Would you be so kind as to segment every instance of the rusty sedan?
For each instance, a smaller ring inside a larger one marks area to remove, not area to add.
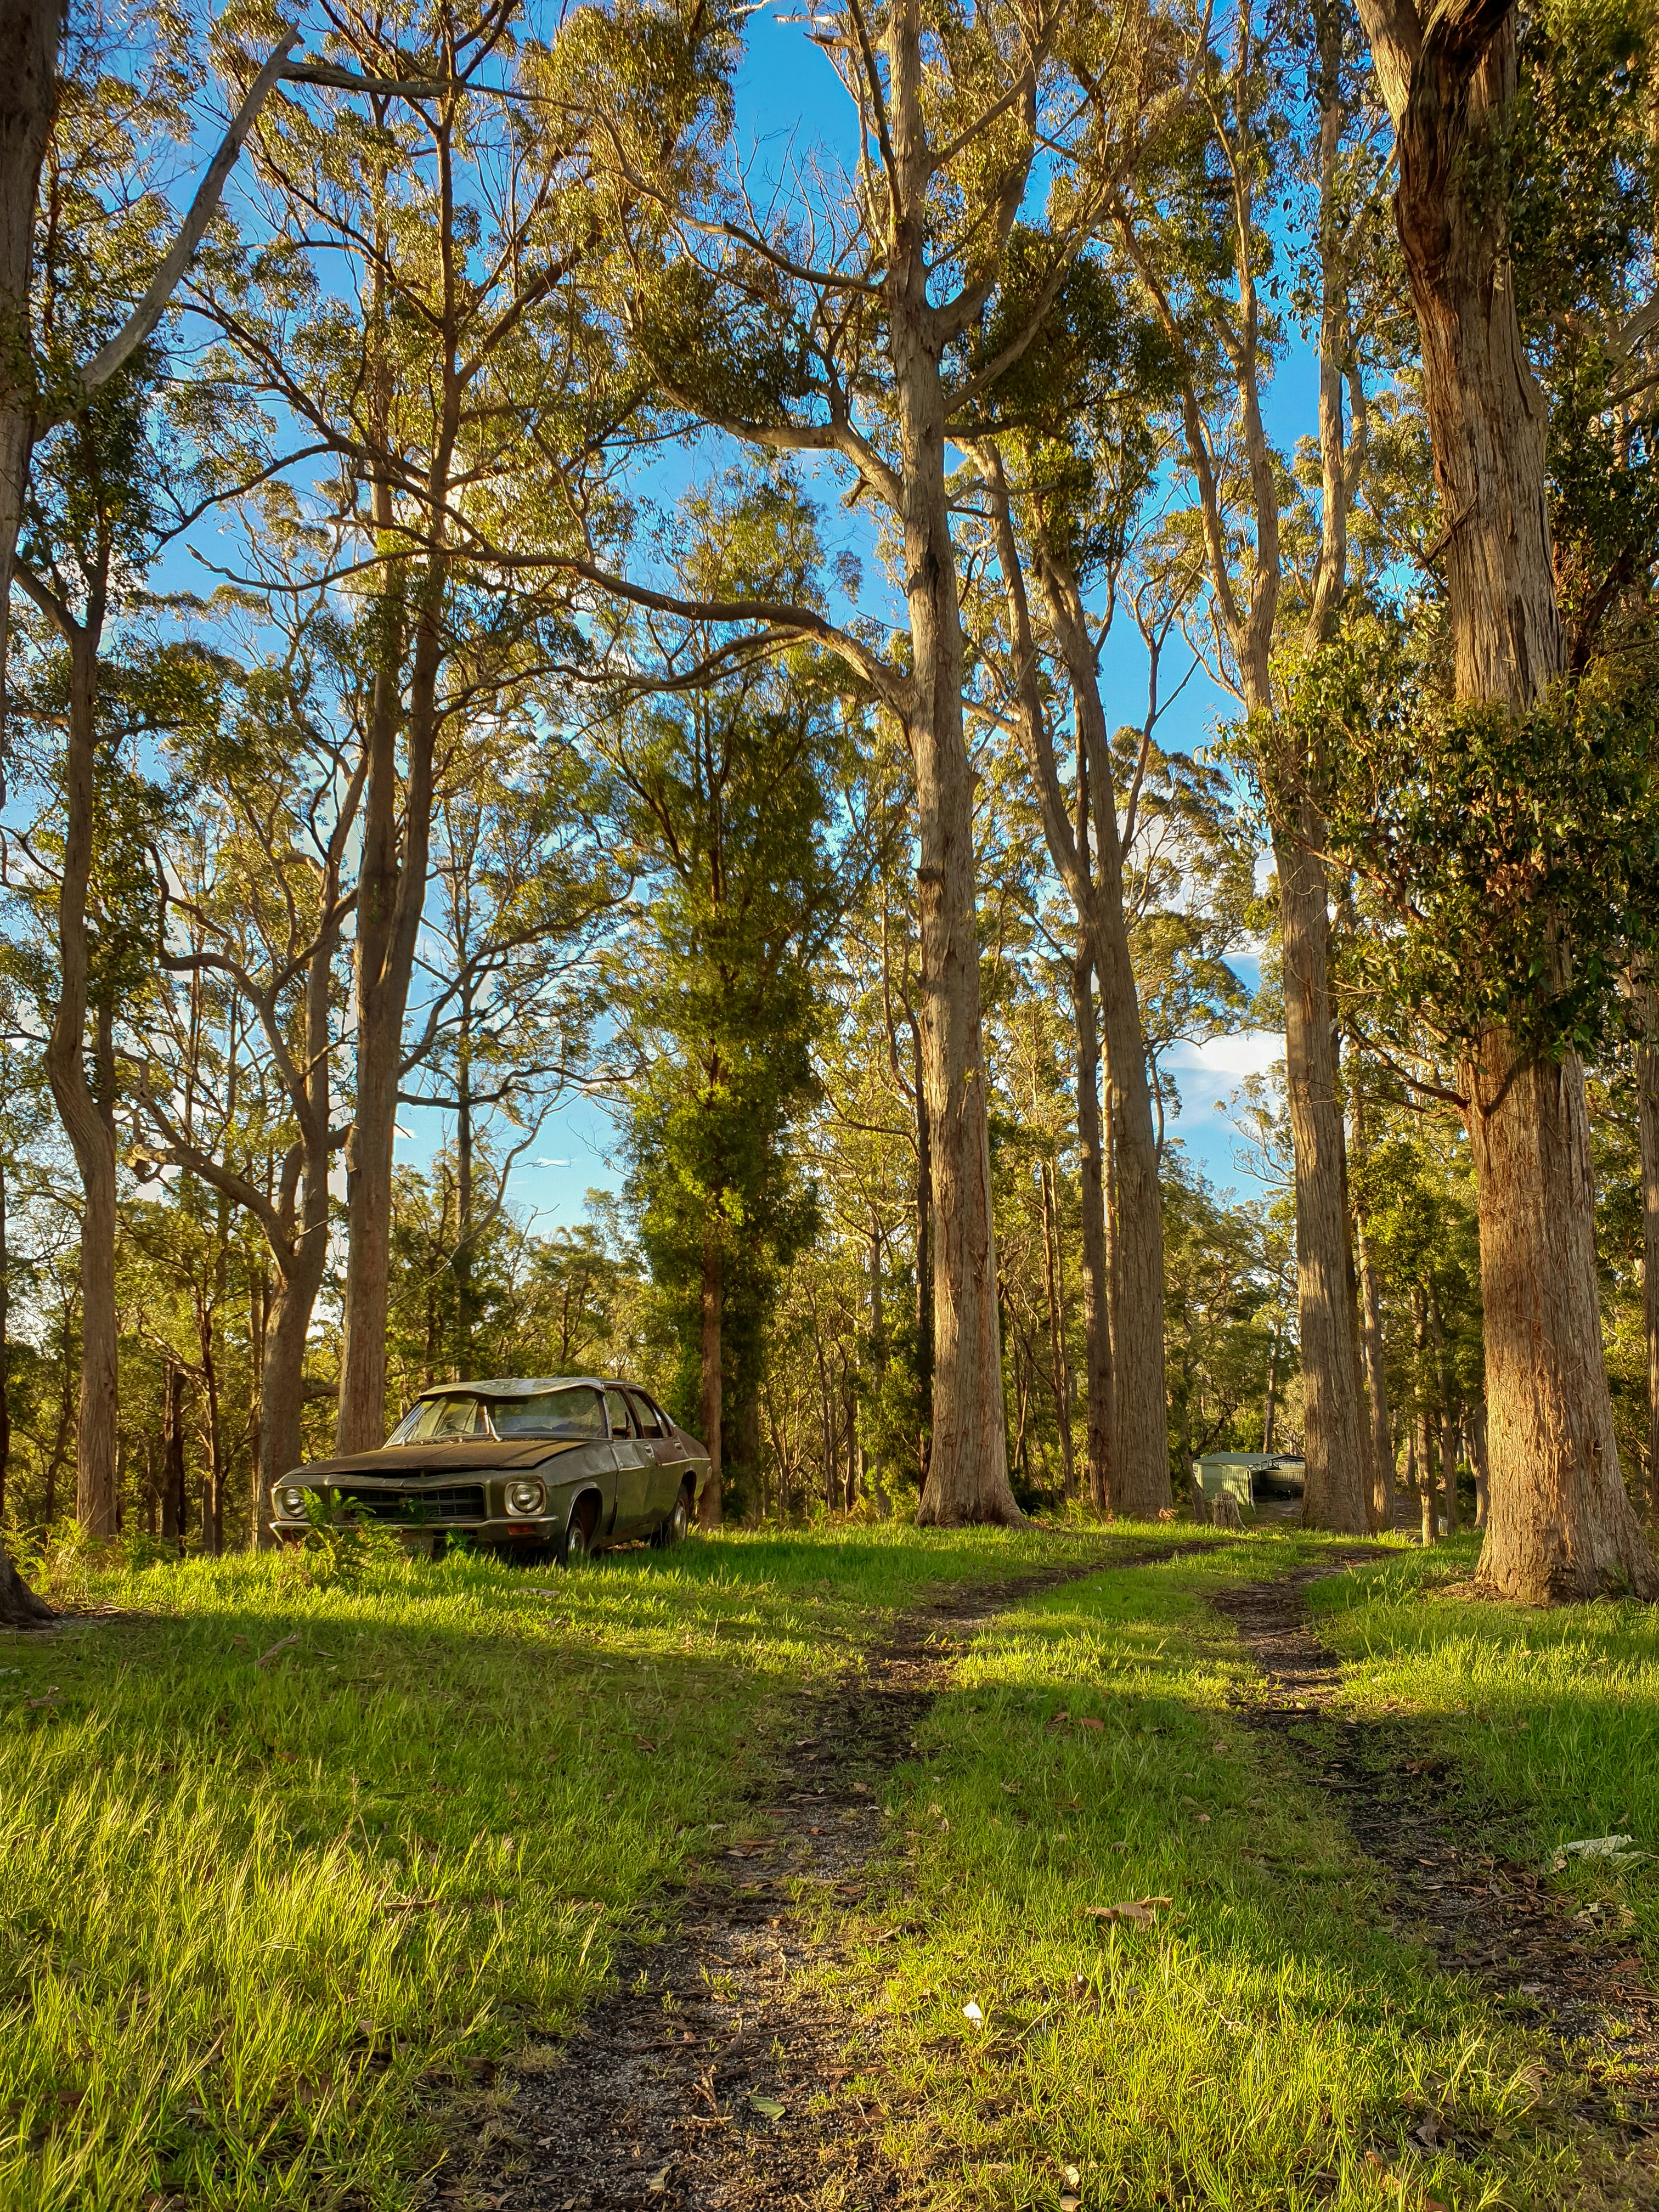
[[[679,1540],[690,1527],[709,1466],[707,1452],[638,1385],[592,1376],[459,1382],[435,1386],[422,1394],[379,1449],[310,1463],[272,1485],[270,1528],[280,1540],[300,1541],[317,1525],[377,1525],[435,1551],[453,1534],[521,1557],[572,1561],[611,1544],[645,1539],[660,1547]]]

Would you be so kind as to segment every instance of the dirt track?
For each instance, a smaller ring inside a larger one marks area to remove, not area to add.
[[[1359,1847],[1382,1870],[1394,1900],[1394,1928],[1404,1937],[1428,1944],[1443,1971],[1473,1974],[1512,2016],[1544,2027],[1558,2050],[1566,2102],[1577,2117],[1604,2130],[1648,2172],[1644,2195],[1659,2165],[1659,2002],[1620,1941],[1616,1911],[1575,1916],[1535,1861],[1520,1856],[1519,1824],[1505,1808],[1481,1802],[1453,1762],[1428,1748],[1409,1720],[1355,1716],[1341,1710],[1339,1659],[1313,1633],[1302,1592],[1328,1567],[1239,1588],[1214,1598],[1267,1678],[1267,1694],[1243,1701],[1242,1717],[1282,1745],[1303,1781],[1335,1802]]]
[[[681,1927],[665,1942],[622,1960],[616,1990],[592,2008],[554,2068],[516,2079],[510,2129],[482,2164],[438,2192],[438,2203],[515,2212],[587,2212],[636,2206],[673,2208],[673,2212],[769,2212],[769,2207],[879,2212],[917,2201],[911,2179],[884,2159],[872,2125],[840,2086],[873,2052],[866,2027],[828,2008],[815,1985],[837,1945],[809,1929],[825,1902],[849,1904],[860,1894],[884,1826],[879,1804],[883,1777],[910,1754],[915,1729],[968,1643],[995,1614],[1026,1595],[1103,1571],[1091,1564],[944,1594],[898,1620],[890,1638],[835,1690],[801,1706],[800,1741],[757,1803],[770,1815],[772,1838],[747,1853],[732,1850],[690,1892]],[[1190,1547],[1174,1542],[1105,1563],[1108,1568],[1167,1559]]]

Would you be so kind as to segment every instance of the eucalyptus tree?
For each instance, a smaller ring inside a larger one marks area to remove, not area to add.
[[[1419,921],[1473,923],[1459,977],[1419,971],[1412,981],[1455,1045],[1458,1093],[1469,1127],[1480,1217],[1492,1498],[1481,1574],[1496,1591],[1535,1602],[1589,1596],[1611,1585],[1659,1595],[1659,1572],[1621,1486],[1597,1300],[1594,1205],[1583,1049],[1599,1035],[1607,963],[1646,960],[1648,690],[1592,665],[1600,613],[1651,576],[1651,537],[1623,569],[1574,576],[1598,533],[1580,527],[1559,548],[1552,534],[1552,504],[1573,506],[1573,477],[1601,481],[1590,508],[1617,509],[1607,460],[1650,444],[1643,395],[1651,392],[1653,221],[1645,186],[1653,95],[1645,17],[1614,9],[1605,21],[1547,9],[1539,23],[1563,64],[1550,95],[1578,111],[1572,128],[1552,134],[1517,129],[1519,13],[1509,0],[1465,0],[1422,11],[1411,0],[1359,0],[1395,140],[1395,220],[1421,349],[1421,387],[1441,504],[1440,532],[1426,557],[1443,568],[1446,683],[1416,678],[1408,755],[1398,722],[1371,757],[1367,783],[1386,754],[1412,796],[1382,836],[1354,822],[1356,848],[1381,854]],[[1547,253],[1529,255],[1526,210],[1541,202],[1559,218],[1541,227]],[[1552,458],[1552,408],[1565,413],[1578,434]],[[1462,888],[1445,872],[1449,849],[1472,876]],[[1425,756],[1437,785],[1423,791]]]
[[[482,727],[458,723],[435,780],[433,886],[416,959],[422,1000],[403,1046],[399,1103],[453,1115],[453,1237],[444,1263],[453,1285],[453,1339],[447,1348],[459,1374],[471,1373],[477,1315],[474,1263],[507,1205],[510,1173],[568,1086],[591,1080],[589,1030],[600,1008],[604,941],[623,907],[627,878],[607,840],[603,774],[579,757],[567,705],[530,687],[518,699],[499,702]]]
[[[1244,0],[1234,14],[1230,55],[1202,49],[1203,124],[1164,173],[1145,168],[1127,179],[1110,210],[1114,240],[1164,331],[1176,371],[1176,403],[1209,587],[1218,674],[1238,696],[1273,833],[1284,965],[1287,1087],[1295,1134],[1299,1332],[1306,1405],[1307,1517],[1316,1524],[1360,1534],[1366,1527],[1366,1462],[1346,1189],[1343,1124],[1329,997],[1328,888],[1318,782],[1285,746],[1283,688],[1273,665],[1292,622],[1306,650],[1324,637],[1348,581],[1348,520],[1361,483],[1367,422],[1361,341],[1353,301],[1352,240],[1368,181],[1360,106],[1346,53],[1341,0],[1316,9],[1311,51],[1293,49],[1267,12]],[[1320,505],[1316,555],[1300,592],[1286,544],[1283,469],[1265,428],[1264,391],[1279,336],[1268,289],[1274,252],[1271,217],[1306,210],[1318,332]],[[1310,122],[1316,154],[1310,174],[1293,174],[1290,109]],[[1307,68],[1306,99],[1295,90],[1295,71]]]
[[[137,1089],[143,1126],[137,1156],[146,1174],[163,1165],[181,1170],[246,1213],[269,1251],[275,1283],[263,1328],[256,1488],[260,1495],[301,1460],[306,1352],[330,1252],[330,1169],[348,1133],[335,1111],[344,1012],[342,953],[356,893],[349,867],[367,765],[339,700],[353,690],[356,641],[318,589],[307,599],[283,595],[284,636],[259,622],[260,655],[243,668],[234,711],[179,758],[199,796],[193,819],[161,843],[157,878],[168,930],[156,963],[168,982],[143,1036]],[[201,987],[206,981],[218,992],[220,1043],[239,1037],[244,1093],[262,1098],[257,1113],[236,1110],[236,1054],[219,1050],[216,1080],[203,1068]],[[282,514],[267,504],[261,519],[274,544],[285,537]],[[269,1534],[256,1501],[255,1541]]]
[[[1026,10],[994,0],[947,13],[911,0],[870,10],[850,0],[813,17],[813,33],[852,103],[860,145],[852,174],[802,173],[793,196],[767,189],[765,210],[730,163],[720,95],[699,110],[693,131],[668,133],[642,85],[631,15],[608,25],[614,91],[607,109],[611,206],[635,258],[626,310],[632,340],[671,402],[751,450],[817,455],[845,481],[849,501],[870,499],[885,515],[908,624],[897,651],[883,652],[878,633],[781,603],[750,606],[754,623],[821,637],[858,671],[902,726],[911,753],[920,853],[921,1018],[934,1192],[933,1441],[921,1516],[940,1522],[1018,1518],[1006,1477],[973,866],[973,766],[963,723],[964,643],[947,447],[1039,335],[1116,181],[1182,86],[1163,21],[1135,0],[1086,12],[1061,0]],[[726,68],[736,59],[730,18],[696,16]],[[1035,228],[1021,228],[1039,195],[1047,209]]]
[[[355,1044],[338,1443],[347,1451],[380,1441],[385,1418],[385,1334],[393,1141],[411,986],[428,893],[438,762],[456,732],[484,718],[501,690],[582,657],[586,647],[544,593],[550,550],[592,550],[609,526],[599,457],[634,403],[589,313],[583,288],[604,248],[594,203],[584,187],[583,118],[567,80],[566,43],[520,46],[512,0],[433,0],[336,27],[330,64],[307,72],[316,94],[270,98],[251,140],[261,234],[202,271],[189,295],[224,341],[196,398],[195,427],[228,477],[325,456],[335,472],[318,499],[318,519],[334,540],[331,580],[355,606],[374,652],[357,704],[366,757],[354,939]]]

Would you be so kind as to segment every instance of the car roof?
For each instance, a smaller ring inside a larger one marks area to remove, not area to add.
[[[421,1400],[451,1395],[494,1395],[505,1397],[533,1395],[563,1388],[583,1386],[597,1389],[629,1388],[642,1390],[644,1386],[590,1375],[569,1375],[558,1376],[496,1378],[433,1384],[417,1395]]]

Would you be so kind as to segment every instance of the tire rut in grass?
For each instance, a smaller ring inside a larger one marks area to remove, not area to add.
[[[1522,1856],[1524,1821],[1512,1810],[1483,1801],[1478,1788],[1408,1720],[1343,1711],[1340,1658],[1313,1633],[1303,1595],[1308,1583],[1375,1553],[1358,1552],[1339,1563],[1220,1593],[1211,1601],[1231,1620],[1269,1682],[1268,1694],[1241,1700],[1241,1717],[1282,1746],[1303,1778],[1339,1807],[1355,1842],[1385,1874],[1395,1900],[1394,1928],[1402,1937],[1427,1944],[1442,1971],[1472,1975],[1517,2019],[1542,2027],[1556,2049],[1566,2100],[1577,2118],[1609,2131],[1647,2167],[1659,2142],[1659,2001],[1610,1916],[1574,1914],[1534,1861]]]
[[[915,2182],[884,2156],[873,2122],[842,2086],[877,2055],[876,2031],[826,1999],[817,1984],[839,1955],[833,1915],[856,1904],[882,1839],[880,1783],[910,1753],[916,1729],[975,1632],[1023,1597],[1115,1567],[1153,1564],[1195,1547],[1176,1544],[969,1589],[956,1587],[904,1616],[860,1668],[801,1707],[793,1771],[779,1771],[756,1802],[771,1815],[771,1838],[752,1849],[735,1845],[689,1890],[683,1923],[666,1941],[623,1955],[616,1989],[591,2008],[555,2066],[516,2076],[509,2109],[511,2134],[438,2202],[495,2207],[501,2212],[595,2212],[641,2205],[686,2212],[882,2212],[916,2202]]]

